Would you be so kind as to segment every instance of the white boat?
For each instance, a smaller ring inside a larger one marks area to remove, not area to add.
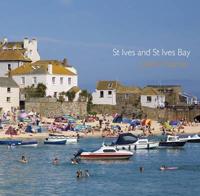
[[[66,142],[69,143],[77,143],[78,142],[78,138],[76,137],[66,137]]]
[[[185,140],[190,143],[200,143],[200,136],[197,134],[193,135],[190,135],[186,137],[180,137],[180,140]]]
[[[56,138],[65,140],[64,139],[66,140],[66,143],[77,143],[78,141],[78,137],[72,136],[67,136],[59,134],[49,134],[50,139],[51,138]]]
[[[51,135],[49,137],[45,139],[44,144],[59,145],[65,145],[67,140],[65,139],[67,138],[62,135],[61,135],[57,136],[59,135],[55,136]]]
[[[21,144],[22,147],[37,147],[38,146],[38,142],[35,140],[24,140],[26,141],[22,141]]]
[[[101,148],[95,151],[91,152],[87,152],[81,151],[75,155],[75,157],[79,157],[80,159],[87,160],[120,160],[129,159],[132,155],[133,157],[133,152],[132,152],[125,150],[121,150],[117,149],[113,146],[106,146],[103,144]]]
[[[150,141],[146,138],[139,138],[136,136],[130,133],[123,133],[125,134],[120,134],[117,140],[117,141],[112,143],[112,146],[114,146],[119,149],[126,150],[130,150],[147,149],[153,149],[158,148],[159,144],[159,142],[156,142]]]
[[[174,136],[168,135],[163,142],[162,139],[159,143],[159,147],[163,147],[161,148],[165,147],[163,148],[170,147],[175,148],[179,147],[183,147],[187,141],[186,139],[180,139],[179,136]]]

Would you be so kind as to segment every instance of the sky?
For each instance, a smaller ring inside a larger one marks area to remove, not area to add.
[[[199,10],[200,4],[200,0],[122,0],[25,0],[1,0],[0,3],[1,8],[0,17],[1,18],[0,39],[6,37],[11,41],[16,41],[23,40],[24,37],[37,38],[39,52],[42,59],[56,59],[61,60],[67,57],[69,64],[74,66],[78,70],[80,87],[89,89],[90,91],[94,90],[98,80],[117,80],[126,85],[143,86],[150,84],[178,84],[183,85],[184,90],[200,97],[200,90],[199,86],[200,80],[199,56],[200,46],[200,14]],[[178,54],[178,49],[190,52],[189,57],[183,56],[183,52]],[[156,56],[153,52],[154,50],[159,52]],[[143,54],[139,55],[139,51],[143,51]],[[118,54],[113,52],[118,50]]]

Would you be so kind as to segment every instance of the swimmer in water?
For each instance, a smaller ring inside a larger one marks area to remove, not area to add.
[[[58,165],[59,163],[59,161],[57,157],[55,157],[52,162],[53,165]]]
[[[90,175],[88,170],[85,170],[84,175],[85,177],[89,177]]]
[[[141,173],[144,171],[144,167],[140,167],[139,169]]]
[[[25,157],[24,154],[21,158],[20,162],[23,163],[28,163],[28,161]]]

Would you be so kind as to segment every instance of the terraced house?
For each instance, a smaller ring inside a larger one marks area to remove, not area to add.
[[[0,113],[1,113],[9,111],[13,111],[13,110],[18,108],[19,106],[19,87],[15,81],[10,78],[6,77],[0,77]]]
[[[19,67],[25,63],[29,63],[38,61],[39,59],[40,61],[40,56],[38,52],[37,45],[37,40],[35,39],[29,40],[28,38],[24,38],[24,40],[22,41],[13,42],[9,42],[7,38],[5,38],[1,41],[0,42],[0,68],[1,66],[0,72],[0,76],[4,76],[8,74],[10,71]]]
[[[20,87],[22,89],[26,87],[34,85],[35,86],[40,83],[44,84],[47,87],[46,92],[46,96],[57,97],[58,99],[59,93],[64,92],[66,92],[73,88],[78,86],[78,75],[76,69],[68,64],[65,59],[63,62],[56,60],[40,60],[33,63],[26,63],[19,67],[11,71],[10,74],[12,77]]]

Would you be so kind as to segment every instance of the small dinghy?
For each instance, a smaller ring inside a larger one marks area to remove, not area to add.
[[[35,140],[25,140],[27,141],[22,141],[21,146],[24,147],[37,147],[38,146],[38,142]]]
[[[20,140],[0,140],[0,145],[5,145],[12,146],[21,145],[22,141]]]
[[[161,171],[170,170],[177,170],[179,168],[177,167],[171,167],[161,166],[160,169]]]
[[[45,139],[44,144],[55,145],[65,145],[67,140],[66,139],[64,136],[60,135],[61,136],[49,136],[49,137]]]

